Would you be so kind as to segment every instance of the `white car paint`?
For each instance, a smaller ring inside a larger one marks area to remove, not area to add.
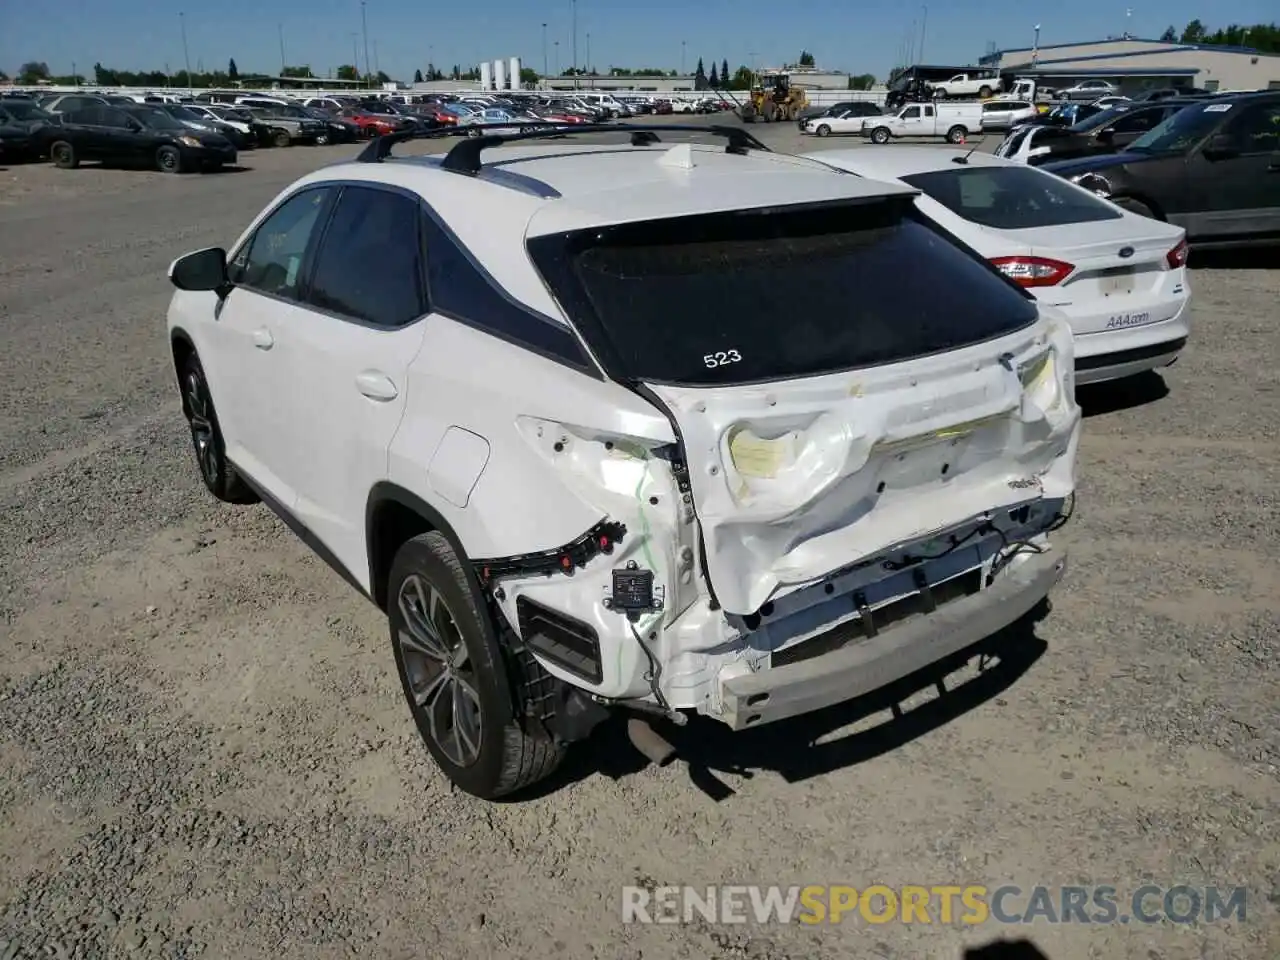
[[[861,129],[863,134],[878,143],[886,143],[890,139],[920,137],[940,137],[957,140],[981,131],[983,103],[949,103],[938,102],[904,104],[895,114],[865,118]]]
[[[819,116],[806,120],[801,130],[802,134],[811,134],[819,136],[825,136],[833,134],[861,134],[864,122],[871,118],[864,112],[853,110],[848,110],[839,114],[830,116]]]
[[[518,600],[528,596],[595,628],[601,649],[601,678],[593,683],[540,655],[542,669],[568,685],[607,698],[634,698],[709,714],[737,727],[848,698],[850,690],[770,662],[777,652],[844,625],[865,622],[871,608],[917,593],[910,572],[888,571],[892,564],[983,575],[971,598],[983,616],[938,622],[943,640],[931,656],[1004,625],[1027,608],[996,601],[1012,590],[1020,604],[1046,592],[1064,564],[1045,534],[1072,493],[1081,414],[1074,401],[1072,336],[1061,316],[1044,308],[1014,332],[933,355],[869,368],[727,387],[650,383],[638,391],[605,376],[592,376],[440,312],[395,330],[375,329],[238,287],[226,295],[178,290],[168,312],[168,331],[190,338],[205,367],[232,461],[321,542],[358,586],[373,591],[366,523],[371,489],[391,483],[431,505],[471,561],[557,550],[606,519],[626,524],[626,539],[569,576],[510,577],[490,596],[511,629],[519,631]],[[720,145],[579,146],[563,141],[501,148],[479,177],[447,172],[436,157],[331,165],[286,187],[231,246],[231,259],[278,203],[308,186],[337,182],[380,184],[422,198],[508,298],[577,338],[581,333],[532,261],[525,242],[570,231],[727,211],[911,196],[908,187],[853,177],[811,160],[771,153],[728,154]],[[652,570],[664,604],[634,625],[602,605],[613,571],[630,560]],[[866,651],[805,662],[835,665],[874,688],[891,678],[889,659],[854,672],[847,660]],[[769,708],[745,691],[775,676],[802,699]],[[1014,534],[1035,546],[1001,561]],[[659,678],[635,637],[648,632]],[[679,443],[688,479],[663,450]],[[902,263],[904,284],[928,264]]]
[[[827,151],[809,156],[857,174],[883,181],[905,183],[902,177],[961,168],[955,161],[964,157],[966,168],[1014,167],[1105,203],[1119,216],[1113,219],[1020,229],[998,229],[965,219],[926,193],[915,202],[929,217],[989,259],[1004,257],[1042,257],[1072,265],[1072,270],[1059,284],[1029,288],[1039,302],[1064,312],[1075,334],[1076,382],[1082,384],[1116,379],[1169,365],[1180,352],[1174,345],[1189,336],[1190,286],[1185,263],[1172,268],[1165,256],[1185,241],[1186,229],[1129,212],[1051,174],[1012,160],[964,150],[895,147],[877,151]],[[1169,349],[1138,360],[1125,359],[1130,351],[1169,345]]]

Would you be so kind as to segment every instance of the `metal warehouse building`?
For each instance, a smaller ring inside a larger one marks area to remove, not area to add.
[[[1280,89],[1280,55],[1265,53],[1251,48],[1190,44],[1130,38],[1001,50],[983,57],[980,65],[997,70],[1002,76],[1035,77],[1054,87],[1068,86],[1086,79],[1106,79],[1119,84],[1123,93],[1131,94],[1153,87],[1196,87],[1210,91]]]

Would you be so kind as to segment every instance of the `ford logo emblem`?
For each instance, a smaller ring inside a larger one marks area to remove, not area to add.
[[[1127,246],[1120,249],[1118,252],[1119,257],[1128,259],[1126,258],[1132,257],[1135,252],[1134,248],[1130,246]]]

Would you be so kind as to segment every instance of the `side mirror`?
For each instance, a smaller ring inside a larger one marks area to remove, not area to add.
[[[216,291],[220,293],[229,286],[225,250],[217,247],[195,251],[173,261],[169,269],[169,278],[177,289],[187,291]]]
[[[1115,127],[1108,127],[1100,131],[1099,138],[1109,140],[1115,135],[1116,131]]]
[[[1228,134],[1220,133],[1215,135],[1210,139],[1203,152],[1206,158],[1211,160],[1228,159],[1239,155],[1239,150],[1235,138]]]

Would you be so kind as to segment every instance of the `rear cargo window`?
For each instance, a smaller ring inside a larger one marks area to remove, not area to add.
[[[926,223],[907,198],[896,201],[748,211],[661,220],[537,238],[528,242],[534,261],[607,371],[619,379],[700,385],[744,383],[801,377],[898,362],[996,338],[1033,323],[1037,310],[1027,297],[966,247]]]
[[[1115,207],[1051,174],[1024,165],[1003,167],[960,167],[901,177],[965,220],[995,229],[1021,229],[1118,219],[1124,216]]]

